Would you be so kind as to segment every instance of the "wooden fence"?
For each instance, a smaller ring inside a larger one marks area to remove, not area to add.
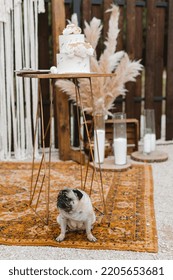
[[[155,109],[156,125],[156,130],[157,138],[161,137],[161,118],[164,113],[166,116],[166,140],[172,140],[173,138],[173,44],[173,0],[150,0],[146,1],[126,0],[79,0],[67,0],[63,1],[59,0],[46,1],[47,13],[40,15],[40,68],[45,68],[49,67],[55,63],[55,55],[58,50],[57,36],[61,33],[65,23],[65,19],[70,19],[72,13],[77,12],[81,28],[85,20],[90,21],[93,16],[101,19],[104,24],[102,36],[106,38],[108,27],[108,22],[109,14],[104,12],[110,7],[112,2],[120,6],[120,17],[119,24],[120,32],[118,40],[117,51],[124,50],[129,54],[130,58],[136,60],[141,59],[145,69],[142,76],[138,78],[136,83],[127,83],[128,92],[125,98],[119,97],[115,103],[118,110],[122,110],[122,106],[124,107],[128,118],[135,118],[140,120],[141,113],[143,108]],[[47,113],[47,91],[45,86],[44,96],[45,110],[45,116]],[[102,51],[104,47],[101,40],[98,49],[98,54]],[[64,1],[65,9],[65,15],[59,8]],[[48,55],[48,46],[50,55],[50,48],[52,44],[52,61]],[[60,96],[63,100],[61,105],[67,102],[67,98]],[[50,46],[47,45],[50,40],[50,33],[52,33],[52,40]],[[48,11],[51,11],[52,20],[50,20]],[[62,102],[57,100],[55,103],[55,109],[58,102]]]

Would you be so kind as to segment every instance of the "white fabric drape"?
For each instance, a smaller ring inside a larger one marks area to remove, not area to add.
[[[44,0],[0,0],[0,160],[20,159],[29,158],[32,156],[32,148],[33,150],[32,137],[33,133],[32,129],[32,125],[35,121],[37,101],[37,91],[38,89],[37,80],[23,79],[19,77],[16,77],[14,71],[26,68],[38,69],[38,12],[45,12]]]

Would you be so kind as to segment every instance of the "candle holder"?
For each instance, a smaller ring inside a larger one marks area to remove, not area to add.
[[[143,153],[145,154],[149,154],[154,151],[155,151],[156,147],[156,142],[155,125],[155,118],[154,109],[145,109],[144,112],[144,130],[143,147]]]
[[[126,122],[126,114],[121,112],[113,114],[114,122],[114,129],[113,133],[114,133],[113,137],[114,155],[115,164],[118,165],[125,165],[127,162],[127,141]]]
[[[100,113],[94,115],[94,159],[95,163],[100,163],[100,164],[104,162],[105,154],[105,115]]]

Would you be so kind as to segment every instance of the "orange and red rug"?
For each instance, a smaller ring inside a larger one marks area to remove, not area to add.
[[[32,163],[11,163],[0,163],[0,244],[11,245],[44,246],[52,246],[83,249],[128,250],[144,252],[157,252],[158,249],[154,207],[153,202],[153,183],[151,166],[147,165],[134,165],[129,169],[123,172],[117,172],[107,171],[102,173],[103,179],[103,184],[106,206],[106,215],[101,215],[96,209],[97,221],[92,232],[97,237],[97,242],[93,243],[87,241],[85,233],[81,232],[76,233],[72,232],[66,234],[66,238],[62,243],[57,243],[55,239],[59,233],[59,228],[56,222],[56,217],[58,213],[56,206],[57,194],[60,189],[66,187],[80,188],[81,184],[81,169],[78,164],[71,162],[59,162],[51,164],[50,199],[50,215],[49,224],[45,225],[42,221],[29,206],[29,195]],[[94,181],[91,199],[94,206],[98,209],[102,205],[98,184]],[[40,216],[45,216],[44,187],[39,199],[38,212]],[[91,169],[88,175],[86,190],[90,187],[89,179],[92,175]],[[85,171],[83,166],[83,173]]]

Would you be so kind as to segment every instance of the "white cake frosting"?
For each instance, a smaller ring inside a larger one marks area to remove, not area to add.
[[[66,49],[67,49],[69,44],[76,43],[78,42],[83,43],[84,41],[84,35],[82,34],[72,34],[70,35],[60,35],[59,38],[59,47],[60,53],[65,53]]]
[[[89,73],[90,71],[90,56],[92,56],[94,51],[91,45],[90,44],[85,42],[84,34],[80,34],[81,30],[81,29],[73,24],[68,24],[66,28],[63,31],[63,35],[59,35],[59,46],[60,52],[57,56],[57,69],[58,73]]]

